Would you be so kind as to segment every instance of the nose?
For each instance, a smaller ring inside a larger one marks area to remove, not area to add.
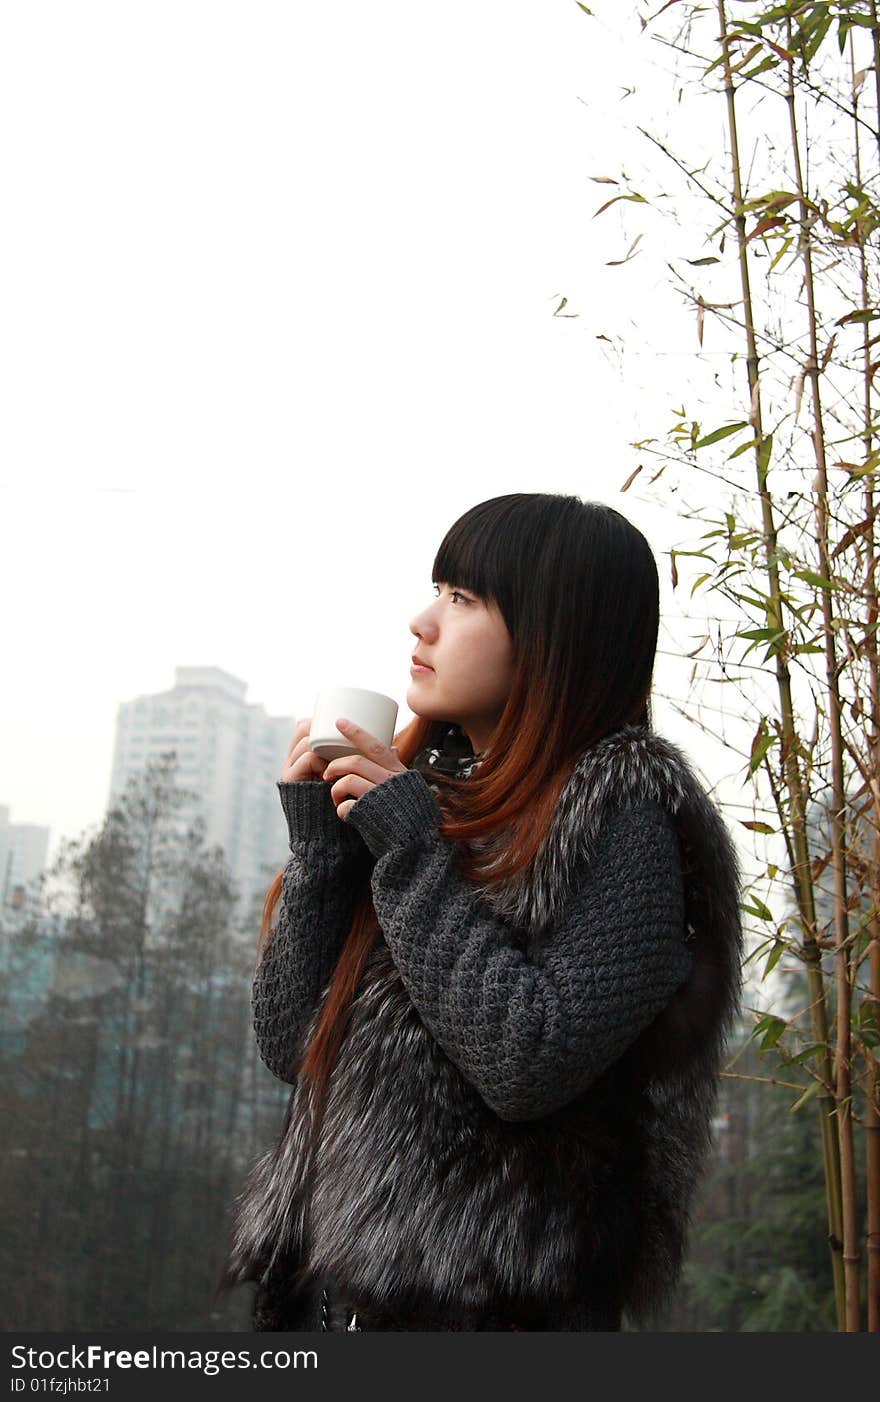
[[[433,613],[433,606],[423,610],[412,619],[409,624],[410,631],[417,637],[428,640],[436,635],[437,627]]]

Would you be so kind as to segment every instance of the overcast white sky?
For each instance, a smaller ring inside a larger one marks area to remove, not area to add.
[[[0,797],[15,821],[50,825],[51,849],[103,817],[119,702],[171,686],[175,665],[219,665],[248,682],[248,700],[293,717],[310,713],[316,691],[327,682],[377,687],[404,702],[412,640],[407,621],[429,600],[432,555],[449,524],[473,503],[507,491],[563,491],[615,504],[646,532],[661,565],[666,650],[676,608],[663,552],[687,535],[672,499],[655,507],[619,489],[637,463],[630,440],[663,429],[680,392],[680,361],[696,349],[692,316],[662,283],[657,256],[610,269],[624,253],[625,215],[591,216],[610,190],[589,177],[615,173],[632,148],[624,89],[635,85],[663,129],[671,89],[661,53],[644,41],[627,5],[597,4],[591,20],[570,0],[335,3],[199,0],[5,6],[0,23],[0,179],[4,192],[0,358],[5,403],[0,428],[0,583],[6,668],[0,696]],[[691,664],[660,656],[657,683],[686,697]],[[696,735],[664,709],[659,726],[700,756]],[[552,316],[562,294],[577,317]],[[624,336],[624,356],[598,335]]]

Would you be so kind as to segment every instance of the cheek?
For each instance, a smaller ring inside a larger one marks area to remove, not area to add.
[[[473,681],[488,703],[496,704],[500,696],[504,698],[509,690],[512,677],[512,661],[509,649],[505,642],[493,635],[488,638],[484,636],[475,641],[472,649],[470,673]]]
[[[500,677],[508,679],[513,675],[513,650],[509,639],[506,635],[499,638],[496,634],[486,649],[486,654],[491,658],[494,672]]]
[[[497,686],[502,697],[506,698],[511,688],[513,679],[513,672],[512,661],[506,652],[498,659],[495,673]]]

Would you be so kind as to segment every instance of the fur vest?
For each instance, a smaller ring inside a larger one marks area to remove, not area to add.
[[[648,798],[664,804],[677,829],[682,859],[686,916],[695,959],[691,974],[663,1011],[614,1066],[577,1099],[541,1120],[513,1124],[497,1117],[431,1036],[410,1000],[384,940],[368,956],[347,1029],[333,1069],[316,1154],[308,1160],[309,1088],[302,1079],[294,1086],[280,1138],[255,1164],[239,1198],[223,1284],[255,1279],[265,1289],[282,1279],[289,1298],[325,1277],[364,1312],[416,1298],[489,1313],[501,1299],[518,1308],[550,1312],[556,1329],[578,1329],[591,1303],[613,1300],[638,1324],[667,1304],[681,1273],[692,1199],[710,1150],[719,1071],[741,992],[740,864],[726,824],[683,753],[673,742],[639,727],[627,725],[584,752],[565,783],[548,836],[532,865],[502,887],[483,888],[481,899],[530,939],[554,924],[581,859],[588,858],[610,813]],[[309,1043],[323,1004],[322,997],[304,1034],[303,1049]],[[434,752],[415,761],[429,783]]]

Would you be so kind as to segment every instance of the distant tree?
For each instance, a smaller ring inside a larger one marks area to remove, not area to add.
[[[134,778],[97,833],[65,844],[47,880],[47,902],[68,908],[63,936],[41,935],[33,924],[12,935],[1,988],[7,1007],[19,1009],[20,1036],[4,1043],[4,1144],[0,1153],[0,1189],[6,1209],[3,1276],[17,1283],[1,1324],[6,1329],[202,1329],[243,1327],[247,1301],[242,1295],[214,1306],[214,1289],[225,1247],[231,1201],[251,1156],[278,1130],[286,1089],[259,1064],[250,1023],[250,987],[258,923],[254,909],[236,918],[237,897],[221,848],[206,849],[201,818],[185,829],[178,818],[185,795],[174,784],[174,762],[167,755]]]
[[[763,1058],[744,1024],[733,1057],[737,1073],[723,1078],[717,1142],[712,1171],[699,1194],[689,1256],[683,1274],[681,1295],[669,1326],[674,1329],[746,1332],[798,1332],[833,1331],[836,1327],[834,1288],[827,1267],[825,1188],[821,1158],[815,1154],[815,1126],[805,1107],[789,1113],[794,1096],[785,1066],[772,1048]]]

